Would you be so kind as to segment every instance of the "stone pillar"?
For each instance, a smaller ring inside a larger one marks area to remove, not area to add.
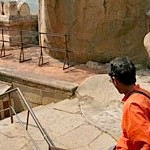
[[[15,1],[12,1],[8,2],[4,2],[3,8],[4,12],[4,15],[9,16],[17,16],[17,12],[18,14],[17,9],[17,2]]]
[[[3,13],[3,2],[0,1],[0,15],[4,14]]]
[[[44,33],[46,33],[46,20],[45,19],[46,15],[45,12],[46,14],[45,10],[46,12],[45,4],[45,0],[41,0],[40,3],[41,1],[41,5],[39,5],[39,21],[38,19],[39,25],[38,23],[39,27],[39,32]],[[40,39],[39,43],[43,46],[45,46],[44,43],[45,43],[46,35],[42,34],[40,35]]]

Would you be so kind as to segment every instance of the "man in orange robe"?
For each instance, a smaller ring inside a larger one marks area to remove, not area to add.
[[[138,85],[136,85],[136,70],[134,65],[131,60],[130,61],[128,57],[120,57],[113,59],[110,63],[108,69],[108,73],[111,78],[111,80],[114,85],[119,92],[120,93],[125,95],[123,99],[124,104],[123,108],[122,129],[122,135],[118,141],[114,149],[115,150],[150,150],[150,92],[144,89],[143,89]]]

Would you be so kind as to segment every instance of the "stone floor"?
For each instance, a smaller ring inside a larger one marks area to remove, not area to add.
[[[68,150],[107,150],[111,145],[115,144],[120,132],[120,128],[121,104],[118,100],[119,96],[116,91],[112,87],[109,82],[105,82],[108,76],[104,75],[95,75],[84,82],[80,85],[77,91],[77,97],[72,99],[66,99],[58,103],[50,104],[44,106],[40,106],[33,109],[33,110],[43,127],[47,132],[57,147],[59,147]],[[24,123],[26,122],[26,118],[27,112],[25,111],[17,115],[21,118],[24,128],[19,126],[19,122],[15,118],[16,122],[15,124],[10,124],[10,119],[5,119],[0,122],[0,143],[1,141],[0,149],[8,150],[10,146],[12,150],[18,149],[29,150],[33,148],[33,146],[29,137],[25,131]],[[45,150],[48,149],[47,145],[40,134],[35,125],[34,121],[30,117],[29,126],[29,132],[41,150]],[[109,88],[108,87],[113,89],[108,92],[105,90]],[[6,145],[5,141],[9,142],[9,146]],[[98,85],[102,85],[102,83],[104,87]]]
[[[25,60],[26,59],[32,58],[31,60],[20,63],[19,62],[20,49],[16,48],[11,49],[13,50],[6,51],[6,55],[11,54],[13,54],[2,58],[0,58],[0,67],[4,68],[8,68],[13,70],[17,70],[20,72],[25,72],[40,75],[46,76],[53,77],[60,80],[63,80],[71,82],[80,83],[86,79],[86,78],[98,73],[105,72],[106,72],[106,68],[105,65],[101,66],[101,68],[99,71],[95,71],[89,68],[84,66],[85,65],[79,65],[74,62],[72,63],[75,64],[74,67],[71,67],[68,69],[63,70],[63,65],[64,63],[52,58],[45,53],[44,54],[44,63],[48,62],[48,64],[46,64],[42,67],[39,67],[38,65],[40,53],[40,49],[37,47],[33,47],[31,48],[26,48],[24,51]]]

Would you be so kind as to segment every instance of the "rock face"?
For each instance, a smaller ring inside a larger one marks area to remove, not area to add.
[[[53,0],[47,0],[43,1],[40,1],[40,31],[46,32],[69,33],[68,46],[71,51],[74,51],[70,55],[71,60],[75,60],[77,62],[86,62],[90,60],[101,62],[106,62],[115,56],[126,55],[130,56],[136,62],[144,63],[147,61],[148,57],[143,45],[143,38],[146,33],[146,22],[145,13],[150,5],[150,2],[147,0],[121,0],[117,1],[113,0],[84,0],[80,1],[72,0],[59,0],[61,1]],[[43,36],[42,40],[44,44],[50,44],[51,47],[55,47],[57,42],[57,47],[60,48],[62,47],[60,40],[55,41],[49,36]],[[50,54],[57,58],[63,57],[62,53],[58,52],[54,52]]]

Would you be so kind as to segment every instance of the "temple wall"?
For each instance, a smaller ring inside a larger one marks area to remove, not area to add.
[[[27,43],[36,44],[38,43],[38,37],[37,33],[38,29],[38,17],[30,14],[30,9],[27,3],[21,3],[23,2],[18,3],[15,1],[12,1],[8,2],[0,2],[0,40],[1,46],[3,40],[8,42],[3,43],[6,45],[4,46],[13,46],[20,45],[21,39],[21,34],[20,30],[23,30],[22,34],[22,38],[23,42]],[[3,27],[3,32],[2,30]],[[34,32],[31,32],[32,31]]]

